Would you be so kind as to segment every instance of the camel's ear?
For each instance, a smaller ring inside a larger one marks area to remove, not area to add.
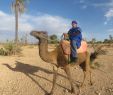
[[[45,32],[42,33],[47,34],[46,30]]]

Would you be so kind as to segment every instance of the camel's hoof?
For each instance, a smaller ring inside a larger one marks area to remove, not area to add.
[[[72,90],[66,89],[63,91],[73,94],[71,93],[75,94],[75,92],[74,88],[70,89]]]
[[[77,86],[75,87],[80,88],[80,85],[78,84],[75,85]]]
[[[81,84],[77,87],[80,88],[84,87],[83,86],[83,84]]]
[[[91,87],[93,84],[94,83],[90,83]]]
[[[81,95],[81,89],[79,89],[79,91],[77,95]]]
[[[94,83],[95,82],[90,82],[89,84],[91,87]]]
[[[73,87],[70,91],[70,93],[74,93],[75,95],[75,89]]]
[[[78,88],[81,89],[79,88],[84,88],[86,85],[85,84],[81,84],[81,86],[80,84]]]

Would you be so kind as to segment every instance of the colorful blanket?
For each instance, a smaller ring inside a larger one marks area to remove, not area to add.
[[[71,54],[71,49],[70,42],[66,40],[62,40],[60,43],[63,50],[64,54],[69,55]],[[77,48],[77,53],[83,53],[87,51],[87,42],[86,41],[82,41],[81,44],[80,48],[78,50]]]

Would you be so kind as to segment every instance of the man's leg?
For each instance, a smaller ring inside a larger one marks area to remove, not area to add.
[[[71,53],[70,58],[71,56],[70,60],[71,58],[71,62],[75,62],[77,59],[77,49],[76,42],[77,41],[73,40],[71,42]]]

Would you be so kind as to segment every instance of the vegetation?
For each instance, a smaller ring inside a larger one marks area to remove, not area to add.
[[[14,55],[21,52],[21,49],[18,45],[18,47],[14,44],[16,43],[10,42],[6,42],[8,43],[4,44],[2,48],[0,48],[0,55],[6,56],[13,55]]]
[[[97,62],[93,64],[90,64],[91,68],[93,69],[97,69],[101,67],[101,65]]]
[[[107,38],[103,40],[105,41],[96,41],[95,37],[94,39],[93,37],[92,40],[87,43],[93,43],[94,45],[94,43],[98,44],[105,43],[109,44],[113,43],[113,36],[111,35],[110,34],[108,40]]]
[[[52,35],[50,35],[49,38],[49,40],[50,38],[49,43],[53,44],[57,44],[58,43],[58,39],[56,35],[54,34]]]
[[[28,34],[26,32],[26,34],[22,36],[19,42],[19,45],[28,45]]]
[[[113,43],[113,39],[112,35],[109,35],[109,39],[105,39],[103,43]]]

